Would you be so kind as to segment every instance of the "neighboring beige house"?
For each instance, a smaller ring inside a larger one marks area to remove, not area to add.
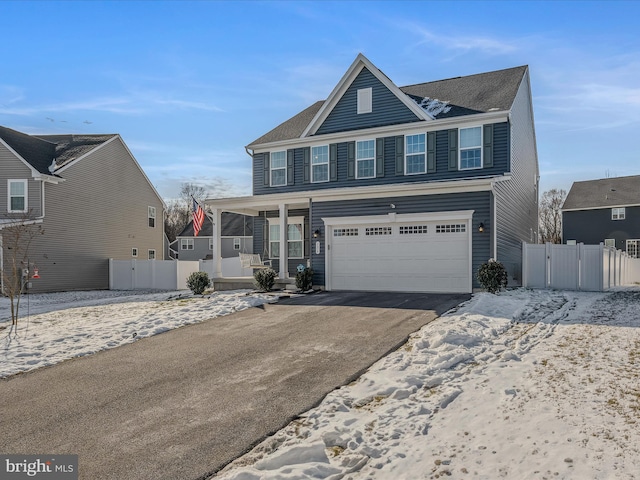
[[[31,292],[45,292],[110,288],[108,259],[164,259],[164,202],[118,134],[96,135],[29,135],[0,126],[0,242],[8,221],[27,214],[44,229],[44,234],[35,239],[30,249],[30,263],[38,267],[40,278],[32,281]],[[0,267],[9,254],[5,246],[0,251]]]

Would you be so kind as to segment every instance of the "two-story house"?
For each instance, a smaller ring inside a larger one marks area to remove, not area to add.
[[[604,244],[627,252],[631,257],[640,258],[640,175],[574,182],[562,207],[562,223],[563,239],[565,243]]]
[[[7,225],[24,220],[41,226],[44,233],[35,237],[29,248],[28,263],[38,268],[40,278],[31,282],[33,292],[103,289],[109,288],[109,258],[120,259],[162,259],[164,248],[164,216],[165,204],[119,135],[29,135],[0,126],[0,237],[9,235]],[[12,252],[8,250],[9,241],[6,237],[0,252],[0,269],[6,268]]]
[[[475,275],[481,264],[492,257],[504,263],[514,285],[520,283],[522,242],[537,241],[538,166],[529,73],[527,66],[399,87],[360,53],[325,101],[318,101],[246,146],[253,159],[253,196],[228,199],[211,199],[206,202],[218,218],[223,210],[254,215],[254,252],[270,260],[282,280],[294,275],[297,264],[308,264],[314,269],[314,284],[329,290],[409,291],[422,292],[470,292],[478,286]],[[215,276],[220,277],[219,258]]]

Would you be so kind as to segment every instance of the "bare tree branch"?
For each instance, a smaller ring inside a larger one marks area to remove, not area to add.
[[[562,215],[561,208],[566,198],[567,192],[562,189],[553,189],[543,193],[540,201],[539,210],[539,238],[541,243],[546,243],[548,242],[558,244],[562,243]]]

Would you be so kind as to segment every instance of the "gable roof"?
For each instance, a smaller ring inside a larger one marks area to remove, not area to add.
[[[228,237],[232,237],[253,236],[253,221],[252,217],[247,216],[230,212],[222,212],[222,229],[221,236]],[[199,236],[203,237],[213,236],[213,225],[211,219],[206,215]],[[175,237],[194,237],[193,224],[191,220],[184,229]]]
[[[527,65],[500,70],[400,87],[396,87],[390,79],[360,53],[356,59],[326,100],[317,102],[252,142],[246,147],[251,148],[264,144],[296,139],[312,135],[326,118],[356,76],[363,68],[367,68],[394,94],[423,121],[498,111],[509,111],[514,101],[521,83],[528,69]]]
[[[610,178],[587,181],[574,182],[563,205],[562,210],[573,210],[605,208],[624,206],[640,205],[640,175],[632,176]]]
[[[51,175],[49,168],[55,158],[57,169],[82,156],[98,146],[113,138],[117,134],[95,135],[30,135],[0,126],[0,138],[8,145],[25,161],[41,174]]]

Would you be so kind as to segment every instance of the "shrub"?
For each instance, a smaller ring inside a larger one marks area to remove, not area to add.
[[[301,291],[307,291],[312,288],[313,280],[313,270],[304,266],[305,265],[299,265],[296,272],[295,281],[296,287]]]
[[[206,272],[194,272],[190,274],[187,280],[187,285],[190,290],[196,295],[201,295],[210,285],[210,280]]]
[[[494,294],[507,287],[508,277],[505,267],[499,262],[492,259],[482,265],[479,269],[477,275],[477,279],[481,286],[490,293]]]
[[[270,268],[258,269],[254,274],[255,284],[258,289],[265,292],[271,291],[275,283],[276,273],[273,269]]]

